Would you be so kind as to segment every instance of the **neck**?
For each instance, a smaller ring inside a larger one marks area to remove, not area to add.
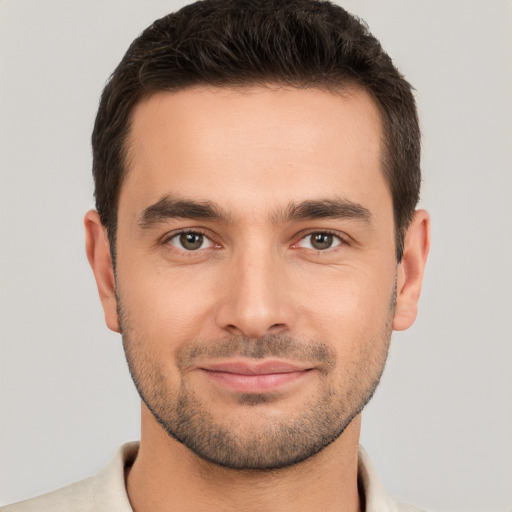
[[[127,475],[127,489],[130,501],[135,512],[177,512],[193,510],[197,512],[216,510],[254,512],[273,510],[281,512],[314,510],[346,512],[361,512],[357,481],[358,448],[360,428],[360,415],[356,417],[337,440],[316,455],[303,462],[287,468],[269,471],[237,470],[221,467],[202,460],[183,445],[170,437],[154,419],[150,412],[143,405],[141,442],[137,459]]]

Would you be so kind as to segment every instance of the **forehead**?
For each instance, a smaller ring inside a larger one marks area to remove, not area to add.
[[[379,110],[371,96],[361,89],[348,89],[335,94],[317,89],[304,89],[259,86],[248,88],[225,88],[195,87],[176,92],[159,92],[137,105],[133,113],[128,146],[128,171],[120,195],[120,207],[128,202],[141,208],[157,201],[165,194],[180,195],[206,201],[213,200],[228,206],[260,209],[268,202],[287,202],[329,196],[387,194],[387,187],[381,172],[382,142],[382,125]],[[351,197],[360,203],[361,198]]]

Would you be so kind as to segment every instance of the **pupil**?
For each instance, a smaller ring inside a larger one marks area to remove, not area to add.
[[[201,247],[203,240],[203,235],[196,233],[184,233],[180,235],[180,242],[182,246],[186,249],[191,250],[195,250]]]
[[[315,234],[312,238],[312,245],[317,249],[327,249],[331,247],[333,240],[333,235],[324,233],[317,233],[319,234]]]

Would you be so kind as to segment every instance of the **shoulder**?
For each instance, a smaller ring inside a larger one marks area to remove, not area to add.
[[[358,459],[358,477],[359,485],[365,500],[365,512],[425,512],[420,509],[411,505],[396,500],[388,494],[379,478],[375,468],[364,448],[360,447]]]
[[[395,501],[396,511],[399,512],[427,512],[411,505],[401,502]]]
[[[127,465],[131,465],[136,456],[138,449],[138,443],[127,443],[119,448],[116,454],[109,464],[96,475],[43,495],[0,508],[0,512],[116,512],[132,512],[128,497],[126,492],[124,480],[124,470]]]
[[[91,477],[46,494],[10,505],[1,508],[0,512],[12,512],[59,511],[71,511],[82,512],[94,510],[94,483],[95,477]]]

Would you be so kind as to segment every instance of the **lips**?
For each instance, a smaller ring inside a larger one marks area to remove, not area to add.
[[[208,378],[212,380],[217,384],[236,392],[245,393],[263,393],[277,390],[287,385],[297,382],[309,374],[312,368],[296,365],[281,361],[274,360],[268,361],[260,362],[238,361],[233,361],[209,364],[200,368]]]

